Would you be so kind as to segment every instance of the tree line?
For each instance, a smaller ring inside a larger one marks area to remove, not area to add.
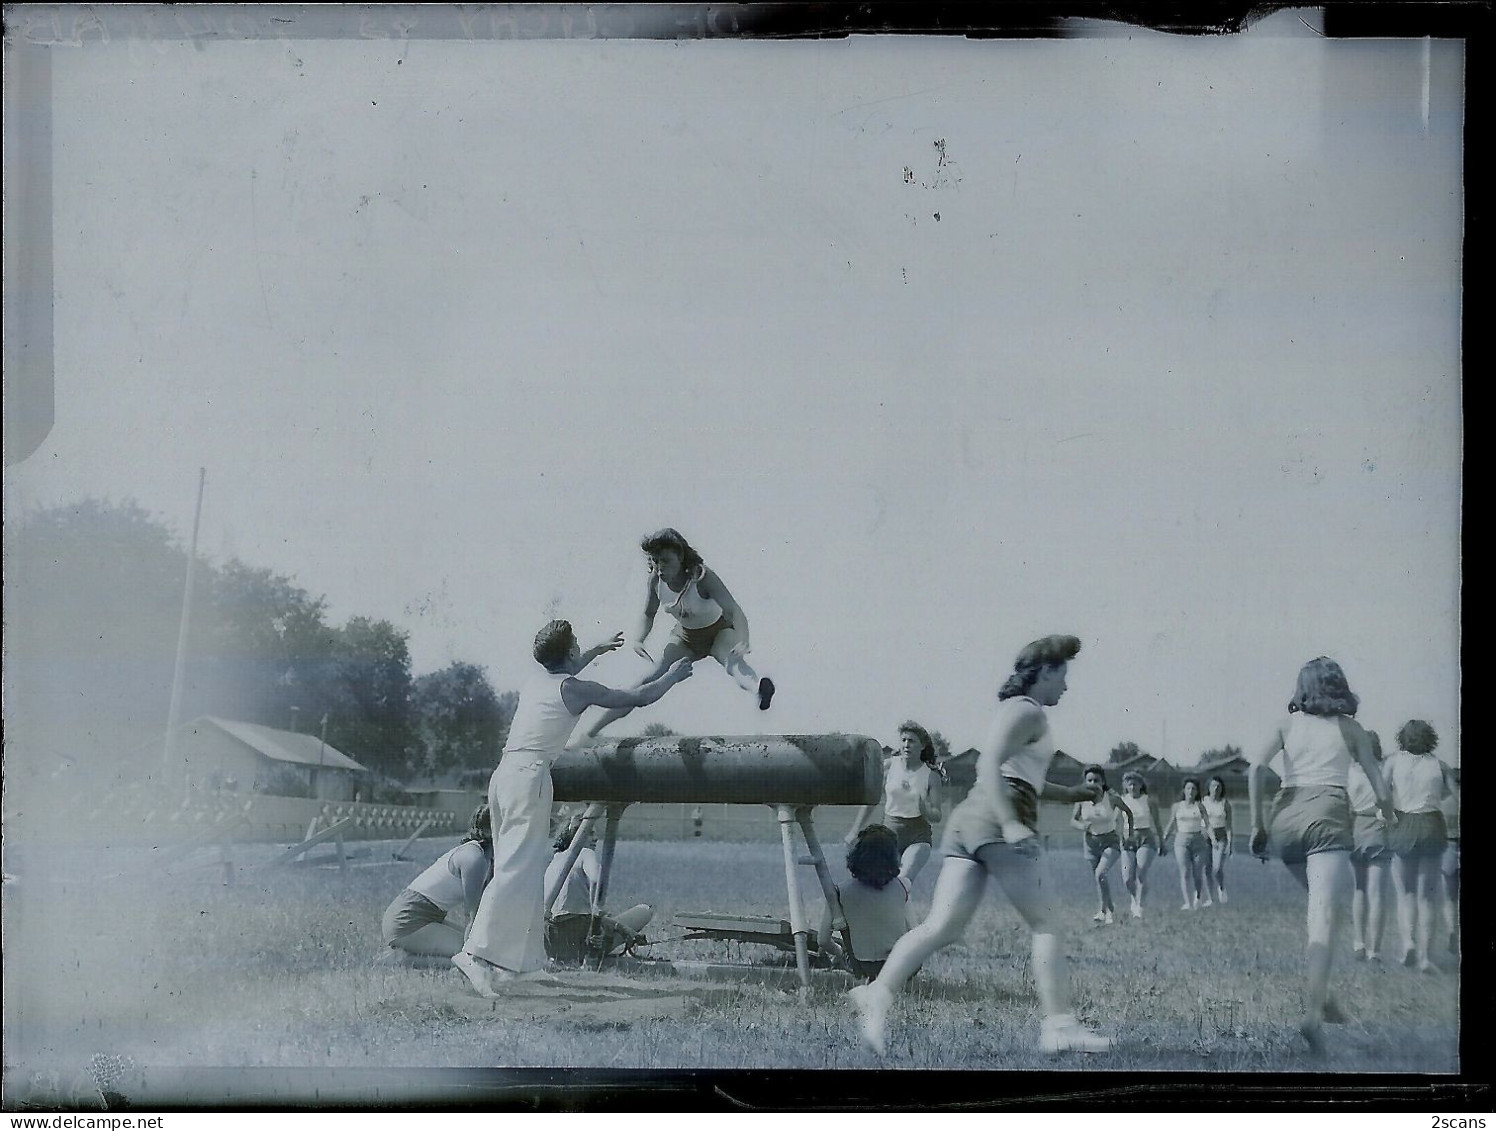
[[[383,776],[403,782],[465,770],[489,770],[496,764],[517,704],[517,692],[496,690],[482,665],[458,660],[435,672],[413,675],[406,631],[384,618],[358,614],[332,624],[325,597],[312,595],[291,577],[232,558],[218,565],[199,556],[194,573],[194,595],[181,712],[183,722],[207,714],[315,734]],[[33,745],[44,755],[73,756],[84,748],[112,758],[165,732],[189,554],[170,529],[135,503],[93,500],[27,512],[6,525],[5,587],[8,745]]]

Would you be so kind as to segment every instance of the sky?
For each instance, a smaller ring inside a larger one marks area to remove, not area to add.
[[[1184,765],[1212,746],[1260,746],[1280,721],[1301,664],[1322,653],[1338,659],[1384,740],[1408,717],[1429,719],[1458,763],[1463,53],[1458,41],[1324,40],[1279,15],[1236,37],[1103,34],[1061,42],[883,36],[831,41],[91,40],[51,52],[55,424],[36,452],[4,469],[5,516],[88,497],[135,500],[188,539],[200,466],[207,471],[199,550],[282,572],[328,603],[330,618],[385,617],[407,630],[416,674],[460,660],[482,664],[501,689],[528,678],[532,635],[552,615],[571,618],[585,644],[633,625],[644,591],[643,535],[676,526],[721,576],[749,617],[754,661],[781,689],[767,714],[711,663],[619,731],[658,720],[686,733],[859,731],[891,744],[906,717],[943,732],[957,749],[980,742],[1013,657],[1038,635],[1073,632],[1084,644],[1052,720],[1058,746],[1086,760],[1127,739]],[[644,662],[619,652],[589,670],[607,683],[637,680]]]

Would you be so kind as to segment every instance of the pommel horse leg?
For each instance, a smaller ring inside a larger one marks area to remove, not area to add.
[[[832,930],[845,926],[840,910],[836,890],[822,849],[813,827],[811,806],[796,809],[796,817],[800,825],[810,856],[810,862],[814,865],[827,905],[833,912]],[[823,952],[829,951],[832,940],[818,940],[818,945]]]
[[[589,926],[589,946],[596,935],[605,910],[607,894],[619,823],[626,804],[615,803],[607,806],[604,838],[599,861],[599,878]],[[595,968],[599,969],[606,955],[606,948],[602,948],[597,955]]]
[[[808,930],[799,895],[796,856],[793,840],[792,826],[796,820],[796,810],[788,804],[780,804],[775,807],[780,829],[790,914],[791,928],[794,940],[798,973],[802,987],[808,989],[810,985],[810,977],[807,936]]]
[[[587,834],[604,813],[605,808],[601,802],[591,802],[585,811],[582,822],[571,842],[564,860],[564,864],[552,886],[548,888],[545,894],[545,907],[548,914],[551,910],[575,864],[585,843]]]

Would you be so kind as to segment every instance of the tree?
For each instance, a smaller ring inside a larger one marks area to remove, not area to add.
[[[489,682],[482,666],[456,661],[444,669],[418,677],[413,684],[411,713],[416,755],[409,769],[434,777],[456,770],[492,768],[498,761],[517,702],[517,695],[499,696]]]
[[[663,723],[657,722],[651,722],[646,725],[641,732],[642,737],[667,737],[674,736],[678,733]]]
[[[1109,753],[1108,760],[1113,763],[1121,763],[1129,761],[1142,753],[1137,743],[1130,741],[1123,741],[1114,746]]]
[[[327,680],[312,693],[326,694],[331,700],[328,742],[376,770],[397,777],[408,777],[415,749],[411,712],[412,682],[406,633],[387,621],[354,616],[334,634]]]
[[[929,730],[937,762],[943,761],[949,757],[951,753],[950,742],[937,730]]]

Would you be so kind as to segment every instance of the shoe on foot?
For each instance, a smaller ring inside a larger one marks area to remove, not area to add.
[[[1417,966],[1417,958],[1415,950],[1411,949],[1407,949],[1404,954],[1401,964],[1405,967],[1411,968]]]
[[[1379,953],[1373,950],[1368,949],[1365,953],[1365,958],[1368,963],[1380,963],[1381,959]]]
[[[1040,1051],[1051,1054],[1067,1051],[1090,1053],[1109,1052],[1112,1047],[1112,1040],[1081,1024],[1072,1013],[1046,1018],[1041,1026]]]
[[[1228,897],[1226,891],[1223,889],[1218,892],[1218,902],[1222,904],[1228,903]]]
[[[1109,909],[1104,914],[1104,923],[1109,925],[1114,923],[1114,912]]]
[[[1142,918],[1142,906],[1138,897],[1135,895],[1131,898],[1130,909],[1130,913],[1133,918]]]
[[[1104,911],[1099,911],[1092,917],[1092,921],[1098,923],[1104,923],[1108,921],[1108,913]]]
[[[1190,911],[1194,909],[1194,905],[1190,902],[1186,902],[1179,908],[1183,911]]]
[[[775,692],[775,686],[772,680],[767,677],[760,678],[758,689],[759,703],[759,710],[764,711],[769,709],[772,698]]]
[[[1212,900],[1208,896],[1203,898],[1199,901],[1198,906],[1202,908],[1207,908],[1213,906]]]
[[[867,1044],[880,1056],[886,1053],[886,1027],[887,1015],[892,1002],[892,995],[874,982],[853,987],[847,994],[858,1014],[862,1035]]]
[[[500,996],[498,986],[504,982],[516,980],[519,976],[513,972],[494,965],[466,952],[458,952],[451,960],[453,966],[462,972],[474,989],[482,997],[489,998]]]
[[[1439,968],[1429,960],[1425,959],[1419,962],[1417,969],[1420,973],[1429,974],[1435,974],[1439,973]]]

